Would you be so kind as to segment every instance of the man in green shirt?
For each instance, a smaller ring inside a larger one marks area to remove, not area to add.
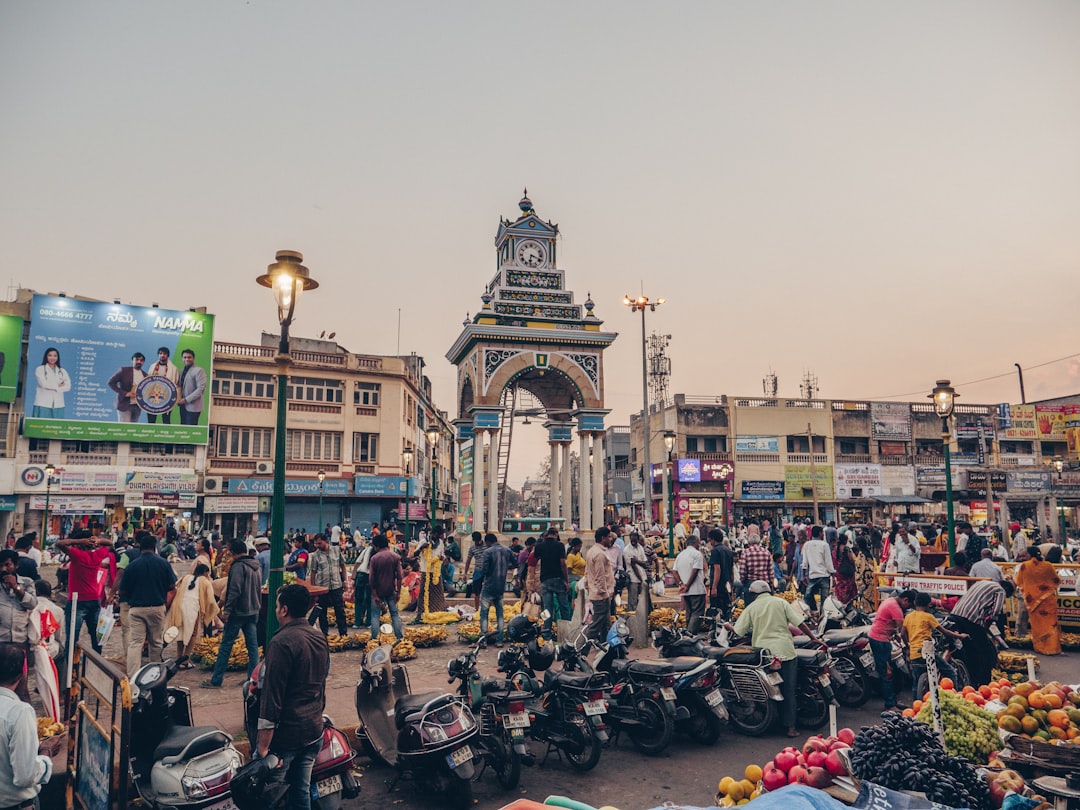
[[[781,661],[782,695],[781,718],[787,728],[787,737],[799,736],[795,725],[797,660],[790,626],[796,626],[814,642],[822,643],[792,604],[770,593],[769,583],[759,580],[750,584],[749,592],[754,595],[753,600],[743,611],[733,627],[730,623],[724,624],[727,629],[741,636],[751,632],[751,642],[753,646],[767,649]]]

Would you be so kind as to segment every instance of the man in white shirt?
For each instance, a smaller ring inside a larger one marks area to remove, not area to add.
[[[824,606],[824,601],[830,590],[831,577],[835,572],[831,550],[828,543],[824,540],[821,526],[815,524],[811,531],[811,538],[804,546],[802,550],[803,565],[806,567],[808,584],[805,594],[805,600],[813,613],[818,613]],[[820,606],[815,599],[815,594],[819,594]]]
[[[981,559],[973,564],[969,572],[969,576],[988,578],[1000,583],[1004,580],[999,566],[992,560],[993,552],[988,547],[981,550]]]
[[[638,599],[646,579],[646,569],[647,559],[644,547],[641,542],[641,536],[636,532],[632,532],[629,536],[630,541],[623,550],[623,558],[629,580],[628,587],[628,608],[631,613],[636,611]]]
[[[36,807],[41,785],[48,783],[52,774],[52,762],[49,757],[38,755],[38,740],[34,709],[29,703],[21,700],[16,693],[24,678],[25,653],[23,644],[0,643],[0,737],[4,742],[4,756],[0,757],[0,807],[9,808]]]
[[[674,568],[674,576],[679,587],[687,619],[687,627],[690,633],[697,634],[701,617],[704,612],[706,590],[704,580],[704,558],[699,549],[700,539],[690,535],[686,540],[687,545],[676,558]]]
[[[921,547],[919,541],[909,533],[907,527],[901,525],[896,533],[890,554],[895,554],[897,572],[903,574],[918,574],[920,570]]]
[[[676,521],[674,524],[674,536],[676,543],[676,548],[683,549],[685,546],[687,538],[686,528],[682,521]]]

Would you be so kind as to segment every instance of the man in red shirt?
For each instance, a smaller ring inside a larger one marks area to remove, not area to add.
[[[101,646],[97,637],[97,626],[101,608],[101,602],[107,587],[111,587],[116,577],[116,561],[111,549],[112,541],[105,537],[93,537],[88,529],[74,529],[69,538],[58,542],[57,546],[70,557],[68,599],[65,608],[65,627],[71,627],[73,620],[76,631],[75,642],[77,643],[83,622],[88,628],[93,649],[101,654]],[[71,615],[74,596],[78,597],[75,617]]]
[[[894,691],[893,680],[889,670],[892,651],[891,638],[900,631],[904,620],[904,613],[914,606],[916,594],[914,590],[909,589],[901,592],[894,597],[884,599],[880,604],[869,634],[869,641],[881,687],[885,712],[904,708],[897,703],[898,697]]]

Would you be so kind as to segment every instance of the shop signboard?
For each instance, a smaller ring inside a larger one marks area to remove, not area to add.
[[[197,476],[193,470],[153,470],[147,471],[137,470],[125,474],[125,490],[129,493],[137,492],[156,493],[189,493],[193,494],[197,492]]]
[[[261,499],[257,496],[241,496],[237,497],[215,496],[206,496],[203,500],[203,512],[209,514],[254,514],[260,511],[259,507]]]
[[[427,504],[413,502],[409,504],[408,515],[411,520],[428,520]],[[399,520],[403,520],[406,510],[406,504],[400,501],[397,506],[397,513]]]
[[[685,458],[677,460],[678,480],[681,482],[692,483],[701,481],[701,469],[700,460],[695,458]]]
[[[21,317],[12,315],[0,315],[0,402],[10,403],[15,400],[19,375],[24,322]]]
[[[1068,455],[1072,458],[1080,458],[1080,406],[1067,406],[1064,419]]]
[[[741,500],[784,500],[785,481],[757,480],[747,480],[741,482]]]
[[[721,461],[712,461],[703,459],[700,463],[702,482],[726,482],[732,480],[734,476],[734,467],[731,462]]]
[[[50,514],[95,514],[105,510],[105,496],[77,495],[53,495],[47,499]],[[32,511],[45,509],[47,496],[43,493],[31,495],[29,501],[29,507]]]
[[[963,466],[976,466],[984,462],[980,458],[979,453],[975,452],[962,452],[954,451],[951,455],[951,460],[953,464]]]
[[[878,402],[870,402],[871,420],[871,437],[878,440],[893,440],[906,441],[911,439],[911,420],[910,405],[906,403]]]
[[[1002,438],[1012,440],[1034,440],[1039,438],[1039,432],[1036,420],[1036,410],[1034,405],[1024,405],[1011,404],[1009,408],[1009,420],[1005,423],[1009,426],[1000,431]]]
[[[406,478],[402,476],[357,476],[354,480],[354,494],[358,496],[379,497],[401,497],[406,495]],[[409,489],[415,496],[423,492],[423,481],[418,477],[413,476]]]
[[[1062,627],[1073,629],[1080,628],[1080,596],[1061,595],[1059,594],[1057,598],[1058,604],[1058,617],[1059,623]]]
[[[107,441],[165,442],[187,444],[207,443],[210,388],[205,384],[195,424],[181,424],[179,402],[192,379],[211,379],[214,315],[202,313],[79,300],[73,298],[36,295],[32,299],[25,395],[26,409],[23,432],[28,437]],[[117,399],[130,397],[139,407],[135,421],[128,421],[131,409],[117,410]],[[185,349],[194,353],[193,370],[184,375],[188,382],[180,383]],[[132,358],[137,351],[145,357],[141,370],[134,369]]]
[[[747,436],[736,436],[736,453],[769,453],[774,454],[779,453],[779,436],[765,436],[747,435]]]
[[[986,492],[987,471],[983,470],[969,470],[967,473],[967,489],[985,496]],[[1008,486],[1008,479],[1005,471],[991,471],[990,478],[992,488],[997,492],[1005,492]]]
[[[983,438],[985,426],[982,419],[971,421],[956,424],[955,433],[957,440],[977,440]]]
[[[1066,442],[1065,430],[1066,412],[1066,406],[1041,406],[1036,406],[1036,423],[1041,441],[1047,441]]]
[[[913,496],[915,492],[915,471],[913,467],[905,465],[897,466],[888,465],[882,467],[882,494],[890,496]],[[944,475],[942,470],[942,481],[944,481]]]
[[[0,512],[15,511],[17,507],[17,497],[14,495],[0,495]]]
[[[229,480],[228,493],[235,495],[273,495],[274,483],[272,478],[233,478]],[[316,497],[320,495],[320,482],[316,479],[285,479],[285,496],[303,495]],[[322,495],[327,496],[339,496],[348,494],[348,479],[332,479],[328,478],[322,482]]]
[[[859,464],[837,463],[834,468],[834,476],[836,499],[867,498],[876,497],[882,495],[882,464]],[[860,491],[858,495],[852,493],[856,490]]]
[[[1007,490],[1012,493],[1021,492],[1049,492],[1052,486],[1051,473],[1038,471],[1007,472]]]
[[[946,479],[945,474],[945,468],[943,464],[941,465],[921,466],[915,467],[915,478],[917,486],[930,487],[944,487]],[[955,466],[952,470],[952,486],[957,488],[961,487],[960,472]],[[972,475],[975,471],[969,471],[968,476]]]
[[[195,493],[140,491],[124,493],[124,508],[137,508],[194,509],[197,505],[197,497]]]
[[[816,495],[819,500],[834,500],[834,478],[832,465],[817,465],[812,474],[811,465],[785,465],[785,489],[784,496],[785,500],[809,500],[813,497],[812,484],[816,489]]]
[[[969,582],[965,577],[940,577],[920,575],[888,575],[892,587],[901,590],[911,589],[928,592],[935,595],[952,596],[961,596],[968,590]]]
[[[83,494],[102,493],[116,493],[120,491],[120,472],[115,469],[96,470],[92,469],[58,469],[55,475],[52,492]]]

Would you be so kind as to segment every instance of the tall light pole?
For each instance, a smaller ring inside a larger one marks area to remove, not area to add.
[[[674,478],[673,453],[677,438],[676,433],[672,431],[665,431],[663,435],[664,444],[667,454],[666,474],[668,475],[668,502],[669,518],[668,523],[669,545],[669,553],[673,558],[675,553],[674,534],[675,517],[674,498]]]
[[[1060,527],[1060,538],[1059,542],[1064,550],[1067,546],[1067,539],[1065,511],[1063,503],[1063,498],[1059,498],[1057,507]],[[1057,459],[1054,463],[1057,472],[1058,484],[1058,489],[1063,492],[1062,473],[1063,473],[1064,463],[1061,459]]]
[[[410,510],[411,490],[411,462],[414,450],[410,447],[406,447],[402,452],[403,463],[406,480],[405,524],[405,537],[406,547],[408,548],[410,541],[410,519],[409,514]]]
[[[953,565],[956,551],[955,544],[955,530],[951,472],[950,431],[948,421],[953,412],[955,400],[958,396],[948,380],[938,380],[935,387],[929,396],[933,401],[935,412],[942,420],[942,435],[945,463],[947,510],[948,544],[949,564]]]
[[[426,434],[431,450],[431,482],[430,531],[434,532],[436,525],[437,482],[437,446],[440,435],[440,430],[436,425],[428,428]]]
[[[46,465],[45,471],[46,479],[46,496],[41,543],[41,547],[44,551],[48,546],[49,515],[51,491],[51,486],[56,470],[55,466],[50,463]]]
[[[623,305],[630,307],[632,312],[641,312],[642,332],[641,337],[642,355],[643,424],[643,447],[644,519],[651,522],[654,518],[652,511],[652,485],[650,451],[651,423],[648,389],[648,381],[645,309],[655,312],[657,307],[665,303],[665,299],[660,298],[653,302],[643,294],[633,298],[624,294]]]
[[[277,390],[273,492],[271,515],[270,542],[271,564],[268,580],[268,599],[266,641],[270,640],[278,628],[275,606],[277,592],[283,583],[285,546],[284,522],[287,398],[288,373],[291,362],[289,351],[289,328],[293,321],[297,301],[303,291],[315,289],[319,286],[302,263],[302,253],[282,250],[277,252],[276,261],[268,266],[267,272],[256,279],[258,285],[272,289],[275,297],[281,332],[278,353],[275,359],[277,365],[276,382]]]
[[[326,475],[325,471],[320,470],[317,472],[317,476],[319,483],[319,527],[318,532],[323,534],[325,525],[324,522],[323,502],[324,494],[324,483]]]

